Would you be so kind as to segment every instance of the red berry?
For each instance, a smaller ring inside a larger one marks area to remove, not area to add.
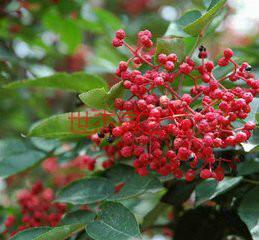
[[[134,60],[133,60],[136,65],[137,63],[137,65],[142,63],[142,61],[139,57],[135,57]]]
[[[121,155],[126,158],[133,156],[132,155],[132,150],[133,150],[131,146],[126,146],[122,148],[121,151]]]
[[[187,119],[186,119],[182,121],[180,126],[182,129],[182,130],[186,131],[190,129],[192,126],[193,125],[191,120]]]
[[[182,63],[180,66],[180,69],[179,69],[181,73],[185,74],[189,74],[192,70],[191,66],[186,63]]]
[[[140,176],[144,176],[148,175],[148,172],[146,168],[141,168],[137,169],[137,171]]]
[[[165,69],[168,71],[172,71],[174,68],[174,63],[171,61],[167,61],[165,64]]]
[[[154,117],[159,118],[161,115],[161,113],[158,108],[153,108],[150,112],[149,116],[152,117]]]
[[[158,60],[161,64],[165,64],[167,60],[167,58],[166,54],[162,54],[162,53],[158,55]]]
[[[224,58],[220,58],[218,61],[218,65],[222,67],[227,66],[229,63],[229,59],[227,59],[223,57]]]
[[[247,130],[253,130],[256,126],[257,125],[253,122],[249,121],[244,125],[244,129]]]
[[[162,86],[164,83],[164,79],[162,77],[158,77],[154,79],[154,82],[156,86]]]
[[[243,142],[245,142],[247,140],[247,136],[246,133],[242,132],[238,132],[236,135],[236,141],[240,143]]]
[[[112,134],[116,137],[121,136],[123,133],[123,131],[121,127],[115,127],[114,129],[113,127]]]
[[[128,68],[128,63],[124,61],[121,61],[119,64],[119,68],[121,72],[126,71]]]
[[[131,132],[128,132],[124,133],[122,137],[122,141],[125,143],[123,144],[130,145],[133,143],[134,139],[133,134]]]
[[[214,63],[212,61],[208,61],[205,63],[205,67],[208,72],[212,72],[212,71],[214,68]]]
[[[127,80],[126,81],[125,80],[123,84],[126,89],[130,89],[133,85],[133,83]]]
[[[112,42],[112,45],[115,47],[119,47],[123,45],[123,41],[122,40],[118,38],[114,38]]]
[[[207,58],[208,55],[206,51],[202,51],[204,52],[200,52],[198,56],[199,58],[203,59]]]
[[[202,81],[206,83],[209,83],[211,79],[212,78],[208,75],[210,74],[204,73],[202,76]]]
[[[228,48],[224,50],[224,57],[227,59],[229,59],[234,55],[232,50],[229,48]]]
[[[172,53],[173,54],[169,54],[167,57],[167,60],[170,61],[174,62],[175,64],[178,60],[178,58],[176,54]]]
[[[195,178],[195,171],[190,169],[190,170],[187,171],[185,177],[186,181],[188,181],[189,182],[194,180]]]
[[[124,30],[120,29],[121,30],[117,30],[116,33],[116,38],[121,39],[119,40],[123,40],[126,36],[126,34]]]
[[[202,171],[201,169],[200,176],[202,179],[207,179],[212,177],[212,172],[208,169],[203,169]]]
[[[123,108],[124,102],[124,100],[120,98],[116,98],[114,103],[115,107],[116,108],[120,110],[124,109]]]

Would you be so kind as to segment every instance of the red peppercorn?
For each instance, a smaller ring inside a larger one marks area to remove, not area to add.
[[[203,169],[202,171],[201,169],[200,176],[202,179],[207,179],[211,177],[212,176],[212,172],[211,171],[207,169]]]
[[[229,59],[234,55],[232,50],[229,48],[228,48],[224,50],[224,57],[227,59]]]
[[[116,33],[116,38],[121,39],[119,40],[123,40],[126,36],[126,34],[124,30],[120,29],[121,30],[117,30]]]
[[[174,63],[171,61],[166,61],[165,65],[165,69],[168,71],[172,71],[174,68]]]
[[[158,60],[161,64],[165,64],[167,60],[167,58],[166,54],[159,54],[158,56]]]
[[[113,127],[112,134],[116,137],[121,136],[123,133],[123,131],[121,127],[115,127],[114,129]]]
[[[171,61],[175,63],[178,61],[178,58],[176,54],[172,53],[168,55],[167,58],[168,61]]]
[[[194,180],[195,178],[195,171],[191,169],[187,171],[185,177],[186,181],[188,181],[189,182]]]
[[[119,47],[123,45],[123,41],[122,40],[118,38],[114,38],[112,42],[112,45],[115,47]]]
[[[167,55],[162,52],[158,55],[158,65],[153,61],[154,51],[146,52],[145,48],[151,47],[153,43],[151,39],[152,35],[149,31],[145,30],[138,33],[138,42],[135,49],[127,44],[124,46],[129,48],[133,55],[127,62],[121,62],[116,74],[122,79],[124,88],[129,90],[131,96],[129,100],[115,99],[115,106],[121,121],[119,129],[115,128],[114,133],[119,139],[118,148],[120,157],[135,157],[134,166],[140,175],[146,175],[149,168],[164,176],[171,173],[178,178],[185,176],[187,181],[194,180],[196,172],[202,178],[214,178],[222,181],[225,172],[219,169],[222,159],[217,159],[214,153],[214,148],[223,148],[236,145],[245,141],[251,136],[251,132],[255,125],[251,123],[245,124],[243,128],[235,128],[232,122],[246,118],[251,110],[250,104],[259,89],[259,80],[255,80],[249,72],[251,68],[248,63],[244,63],[240,66],[232,59],[233,53],[229,48],[224,51],[224,57],[218,60],[218,65],[224,67],[231,62],[236,69],[218,80],[213,73],[214,67],[213,61],[207,61],[208,52],[202,45],[199,49],[202,60],[200,64],[196,63],[188,56],[179,66],[173,66],[177,61],[177,56],[174,52]],[[176,87],[183,74],[188,75],[184,80],[193,83],[189,93],[180,94]],[[229,89],[223,83],[228,80],[233,81],[241,80],[248,86],[244,87],[237,86]],[[133,70],[128,69],[128,64],[133,61]],[[142,65],[146,66],[139,71],[138,68]],[[187,163],[190,168],[181,166]],[[232,160],[227,164],[232,167]],[[120,40],[119,36],[115,37]]]
[[[229,59],[225,58],[220,58],[218,61],[218,65],[222,67],[227,66],[229,63]]]
[[[119,68],[121,72],[123,72],[127,70],[128,68],[128,63],[123,61],[122,60],[119,64]]]

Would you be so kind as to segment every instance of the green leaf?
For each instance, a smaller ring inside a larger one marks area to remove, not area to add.
[[[106,99],[108,94],[106,90],[102,88],[96,88],[98,89],[93,89],[85,93],[80,94],[79,97],[82,101],[85,104],[89,107],[91,108],[100,109],[107,109],[108,107],[108,103],[106,103],[105,99]]]
[[[124,93],[123,82],[116,83],[118,84],[113,85],[111,89],[107,92],[104,88],[93,89],[85,93],[80,94],[79,96],[82,101],[89,107],[97,109],[101,109],[110,110],[114,109],[114,100],[119,97],[122,97]]]
[[[49,227],[40,227],[36,228],[33,228],[27,229],[23,231],[19,232],[13,236],[13,237],[9,239],[11,240],[30,240],[28,239],[32,240],[41,235],[47,232],[52,228]]]
[[[155,176],[150,176],[142,177],[135,173],[134,169],[132,167],[124,165],[118,165],[111,169],[106,172],[106,178],[100,177],[82,179],[74,182],[62,189],[58,195],[57,201],[75,204],[87,204],[101,201],[106,200],[122,200],[131,198],[136,196],[142,194],[147,191],[153,191],[161,190],[162,186],[159,180]],[[118,185],[123,183],[124,184],[120,191],[116,193],[114,188]]]
[[[208,8],[208,10],[209,10],[215,6],[219,1],[220,0],[211,0],[211,2]]]
[[[88,112],[68,113],[61,114],[55,115],[46,119],[44,119],[34,124],[30,129],[28,135],[33,137],[54,138],[73,138],[84,137],[92,134],[98,132],[98,130],[109,123],[114,121],[111,114],[103,112],[97,111],[96,114]]]
[[[80,28],[88,32],[96,33],[101,34],[99,33],[103,33],[103,29],[101,24],[100,23],[95,21],[91,21],[88,19],[77,19],[77,25],[81,27]]]
[[[40,235],[33,239],[34,240],[45,240],[49,239],[54,240],[62,240],[66,239],[78,231],[79,231],[84,228],[84,224],[74,224],[70,225],[66,225],[58,227],[56,227],[52,229],[47,232]]]
[[[107,89],[107,83],[101,78],[95,75],[85,73],[81,72],[77,72],[77,73],[70,74],[64,73],[57,73],[51,76],[32,79],[26,80],[16,81],[11,83],[4,86],[5,88],[12,89],[28,87],[36,87],[49,88],[60,89],[64,90],[80,92],[80,93],[88,91],[92,89],[98,88],[102,88]]]
[[[179,37],[173,37],[171,38],[158,38],[157,41],[156,51],[155,55],[156,59],[160,53],[168,54],[173,53],[177,54],[180,63],[184,59],[185,55],[185,47],[183,38]]]
[[[236,177],[232,178],[226,178],[218,183],[216,180],[212,179],[205,180],[197,186],[195,191],[196,193],[196,205],[200,205],[202,203],[212,199],[219,195],[224,193],[230,190],[234,187],[239,184],[242,179],[242,177]]]
[[[45,158],[46,154],[36,149],[30,144],[27,141],[23,140],[23,141],[18,139],[7,139],[3,140],[0,140],[0,176],[5,178],[23,171],[35,165]]]
[[[193,4],[194,4],[200,8],[203,8],[201,9],[206,8],[204,1],[205,0],[191,0]]]
[[[198,19],[184,27],[183,30],[187,33],[193,36],[197,36],[200,35],[203,30],[209,25],[216,15],[223,7],[227,0],[218,0],[217,2],[213,3],[213,7],[210,7],[207,12]]]
[[[110,31],[115,31],[121,28],[123,28],[123,25],[122,25],[120,20],[115,15],[108,11],[104,9],[98,8],[99,9],[95,9],[95,11],[94,11],[98,19],[98,20],[105,29],[106,30],[110,33]]]
[[[186,201],[189,199],[197,184],[197,181],[188,182],[181,180],[178,180],[174,181],[169,189],[163,196],[161,199],[162,202],[177,206],[181,205]]]
[[[193,10],[186,12],[181,18],[177,20],[177,23],[181,25],[181,26],[185,26],[193,22],[202,16],[201,12],[198,10]]]
[[[259,129],[257,128],[253,130],[252,135],[246,142],[242,143],[241,144],[245,152],[256,151],[258,151],[259,150],[258,145],[259,147]]]
[[[85,230],[84,232],[82,232],[79,234],[78,235],[76,238],[76,240],[93,240],[93,239],[89,237],[89,236],[86,232]]]
[[[259,190],[259,186],[257,186],[244,195],[244,196],[239,207],[238,212],[240,216],[240,217],[246,224],[251,232],[254,232],[255,228],[258,228],[259,218],[259,193],[258,195]]]
[[[141,225],[142,228],[145,228],[152,227],[159,217],[163,214],[169,209],[173,206],[171,205],[166,203],[160,202],[149,212],[148,212],[146,216],[144,217],[143,222]]]
[[[140,231],[136,220],[133,214],[125,207],[122,204],[118,203],[107,202],[101,206],[98,220],[89,224],[86,229],[89,236],[96,240],[137,240],[141,239]]]
[[[254,98],[252,102],[250,104],[251,110],[247,118],[243,120],[246,122],[250,121],[255,122],[256,122],[256,115],[259,111],[259,98]]]
[[[224,67],[218,66],[218,65],[214,68],[213,73],[216,79],[219,79],[226,76],[230,72],[233,70],[233,66],[230,64]]]
[[[51,8],[51,10],[43,15],[43,24],[48,30],[52,30],[54,33],[59,35],[62,42],[65,43],[68,48],[68,53],[73,53],[77,46],[82,42],[83,36],[82,32],[79,25],[78,25],[76,20],[62,17],[57,11]]]
[[[206,30],[205,34],[203,38],[204,39],[211,37],[213,37],[213,33],[214,35],[216,30],[224,20],[228,14],[228,10],[227,8],[223,8],[217,15],[213,20]]]
[[[54,139],[47,139],[34,137],[30,139],[32,143],[36,148],[41,150],[45,152],[49,152],[54,150],[61,146],[63,144],[59,141]]]
[[[201,41],[201,39],[196,37],[187,37],[183,39],[185,48],[185,54],[183,55],[188,56],[192,56],[193,52],[195,49],[195,47],[199,45]]]
[[[61,202],[75,204],[88,204],[93,203],[107,199],[113,192],[114,190],[113,186],[111,184],[108,179],[98,177],[94,178],[88,178],[79,180],[72,183],[67,186],[60,191],[57,197],[57,202]]]
[[[88,224],[93,221],[96,215],[95,213],[85,210],[75,210],[77,211],[70,212],[65,215],[62,219],[60,225],[64,225],[79,224],[84,224],[84,225]]]
[[[258,240],[259,238],[259,224],[258,224],[252,229],[251,230],[251,234],[254,240]]]
[[[162,185],[158,179],[156,177],[152,176],[147,176],[143,177],[137,174],[132,167],[124,165],[117,165],[117,166],[109,170],[108,170],[106,175],[109,180],[111,181],[114,186],[124,183],[125,184],[120,190],[120,191],[112,195],[107,199],[112,200],[121,200],[130,198],[142,194],[147,191],[155,191],[160,190],[162,189]]]
[[[183,31],[182,26],[174,22],[172,22],[168,27],[164,35],[166,37],[190,37],[190,35]]]
[[[243,162],[239,163],[237,167],[237,169],[238,175],[242,176],[243,175],[249,175],[255,173],[259,173],[259,159],[257,158],[253,158],[255,159],[248,159]]]

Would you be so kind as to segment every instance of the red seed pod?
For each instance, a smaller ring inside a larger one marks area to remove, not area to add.
[[[229,59],[225,58],[220,58],[218,61],[218,65],[222,67],[227,66],[229,63]]]
[[[224,50],[224,56],[226,59],[230,59],[234,54],[233,51],[229,48],[228,48]]]
[[[112,42],[112,45],[115,47],[119,47],[123,45],[123,41],[122,40],[118,38],[114,38]]]
[[[167,61],[165,64],[165,69],[168,71],[172,71],[174,68],[174,63],[171,61]]]
[[[124,30],[120,29],[121,30],[117,30],[116,33],[116,38],[121,39],[119,40],[123,40],[126,36],[126,34]]]
[[[200,176],[202,179],[207,179],[211,177],[212,177],[212,172],[211,171],[207,169],[203,169],[202,171],[201,169]]]
[[[158,56],[158,60],[161,64],[165,64],[167,60],[167,58],[166,54],[159,54]]]
[[[178,58],[176,54],[172,53],[173,54],[169,54],[167,57],[167,60],[170,61],[174,62],[175,64],[178,60]]]

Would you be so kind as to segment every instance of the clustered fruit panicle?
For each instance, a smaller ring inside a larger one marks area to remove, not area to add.
[[[233,58],[233,53],[232,49],[225,49],[223,57],[218,60],[218,67],[232,65],[232,71],[220,78],[216,78],[213,72],[215,68],[213,61],[207,60],[208,53],[205,47],[201,46],[199,52],[200,63],[194,62],[189,56],[182,60],[174,53],[166,54],[160,53],[156,58],[150,49],[153,45],[151,31],[145,30],[138,33],[137,47],[132,47],[125,41],[126,33],[122,30],[118,30],[112,42],[114,47],[126,46],[132,55],[127,62],[120,61],[116,74],[123,81],[123,85],[131,94],[127,101],[120,98],[115,99],[115,107],[118,113],[119,125],[112,129],[112,136],[119,139],[117,146],[122,157],[135,159],[133,164],[139,174],[143,176],[147,175],[149,170],[153,170],[163,175],[173,174],[177,178],[185,177],[187,181],[193,181],[198,173],[202,179],[213,178],[221,181],[224,177],[224,164],[231,167],[236,160],[232,159],[216,158],[214,152],[216,148],[225,148],[235,146],[248,140],[251,135],[251,131],[255,128],[255,123],[248,122],[239,127],[233,124],[246,118],[251,110],[250,104],[259,90],[259,80],[255,80],[254,75],[250,73],[251,67],[245,62],[239,66]],[[191,81],[193,85],[188,93],[183,93],[181,86],[187,81],[189,86]],[[144,64],[150,69],[143,71],[137,69]],[[226,81],[231,82],[232,88],[226,88]]]
[[[45,187],[41,181],[34,183],[31,188],[20,190],[17,195],[17,201],[20,208],[21,218],[13,215],[9,215],[4,222],[5,227],[4,236],[11,236],[27,228],[43,226],[50,226],[54,227],[58,225],[67,208],[65,204],[53,202],[55,196],[54,189]],[[45,159],[42,165],[43,170],[48,173],[50,183],[55,187],[63,187],[76,180],[85,177],[88,171],[94,171],[96,166],[96,157],[94,158],[85,154],[77,156],[74,160],[63,163],[59,163],[57,157],[52,157]],[[82,205],[80,209],[88,210],[87,205]],[[114,152],[107,151],[107,155]],[[107,149],[112,148],[112,146],[107,146]]]
[[[66,210],[66,205],[59,203],[53,203],[54,197],[54,191],[50,188],[45,188],[41,181],[34,183],[31,189],[24,189],[20,191],[17,196],[18,203],[21,208],[22,218],[22,225],[15,231],[11,230],[16,221],[18,222],[20,220],[11,215],[6,219],[5,224],[6,230],[4,234],[11,232],[11,237],[18,232],[28,228],[34,227],[45,226],[50,226],[55,227],[60,221],[62,217]]]

